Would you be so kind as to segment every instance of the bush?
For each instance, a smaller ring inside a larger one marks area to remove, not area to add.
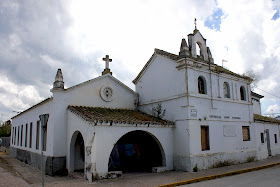
[[[226,160],[224,161],[220,161],[215,163],[212,167],[212,168],[216,168],[228,166],[236,164],[235,163],[235,162],[231,160]]]
[[[246,162],[254,162],[256,159],[256,157],[254,156],[250,156],[248,157]]]
[[[0,127],[0,137],[9,137],[11,134],[11,123],[12,122],[8,121],[4,123],[2,127]]]
[[[198,172],[199,168],[198,170],[198,167],[196,163],[193,169],[193,172]]]

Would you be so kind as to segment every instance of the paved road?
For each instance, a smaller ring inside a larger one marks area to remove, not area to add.
[[[252,172],[242,174],[218,179],[201,182],[187,185],[183,185],[183,186],[190,187],[194,186],[197,187],[206,187],[204,186],[211,187],[215,187],[219,186],[224,187],[253,187],[275,187],[273,186],[278,187],[280,186],[280,166],[277,166],[270,168]]]
[[[125,174],[121,177],[114,179],[97,180],[90,184],[87,180],[79,179],[74,179],[66,176],[62,177],[57,176],[55,177],[45,176],[45,187],[60,187],[64,186],[71,187],[92,187],[90,186],[99,187],[143,187],[151,187],[182,181],[188,180],[192,179],[211,175],[215,175],[238,170],[266,165],[280,162],[280,155],[273,157],[260,161],[229,166],[225,167],[199,171],[200,172],[186,172],[172,171],[160,173],[131,173]],[[6,154],[0,152],[0,187],[5,186],[22,186],[41,187],[41,174],[40,170],[37,170],[29,165],[22,162]],[[275,186],[280,186],[279,180]],[[280,178],[279,176],[275,176],[275,178]],[[194,185],[198,185],[202,183],[197,183]],[[221,184],[220,186],[226,186]],[[217,186],[216,184],[211,186]],[[277,172],[280,173],[279,169]],[[247,187],[251,185],[246,185]],[[235,184],[238,186],[238,183]],[[275,168],[279,168],[280,166]],[[266,185],[267,187],[270,185]]]
[[[0,167],[0,186],[3,187],[8,187],[12,186],[15,187],[19,186],[17,187],[22,187],[29,186],[28,183],[19,177],[12,175],[11,173],[4,169]]]

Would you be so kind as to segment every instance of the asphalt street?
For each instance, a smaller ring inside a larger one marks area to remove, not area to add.
[[[211,187],[265,187],[279,187],[280,185],[280,166],[276,166],[274,167],[265,169],[251,172],[237,175],[233,176],[216,179],[197,183],[195,183],[187,185],[183,185],[183,186],[190,187],[194,186],[197,187],[206,187],[204,186]]]
[[[147,173],[141,172],[137,173],[124,173],[121,177],[114,179],[110,179],[98,180],[91,183],[84,179],[76,179],[66,176],[62,177],[58,176],[53,177],[45,175],[45,187],[60,187],[64,186],[71,187],[77,187],[75,186],[84,187],[92,186],[99,187],[144,187],[151,187],[184,181],[209,176],[218,175],[229,172],[250,168],[256,168],[262,166],[266,166],[271,164],[280,163],[280,155],[264,160],[253,162],[206,170],[202,170],[198,172],[189,172],[171,171],[159,173]],[[10,156],[5,153],[0,152],[0,187],[5,186],[29,186],[36,187],[42,186],[41,181],[41,171]],[[192,184],[196,186],[232,186],[280,186],[280,166],[276,166],[271,168],[234,176],[232,177],[228,177],[210,181]]]

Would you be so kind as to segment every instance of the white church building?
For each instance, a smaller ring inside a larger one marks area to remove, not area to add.
[[[224,162],[239,163],[266,158],[280,153],[279,135],[280,121],[260,115],[260,100],[263,96],[250,91],[250,84],[252,79],[232,72],[214,63],[210,50],[206,45],[206,40],[196,28],[192,34],[188,34],[188,41],[182,40],[180,51],[178,55],[157,49],[137,76],[133,81],[136,87],[134,91],[115,78],[109,68],[110,56],[105,56],[106,66],[101,76],[69,88],[65,89],[61,69],[58,69],[52,89],[52,97],[47,99],[24,111],[12,118],[12,131],[10,151],[10,155],[40,169],[40,154],[43,149],[45,173],[49,175],[60,175],[80,171],[89,181],[117,176],[124,172],[138,171],[153,172],[159,172],[171,170],[193,171],[193,168],[204,169],[210,168]],[[43,136],[44,143],[41,147],[39,114],[49,114],[46,131]]]

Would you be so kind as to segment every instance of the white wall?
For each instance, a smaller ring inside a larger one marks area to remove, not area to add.
[[[139,94],[140,98],[139,109],[147,113],[151,113],[152,108],[157,106],[159,102],[166,111],[164,118],[176,122],[176,127],[174,130],[174,159],[175,169],[186,170],[191,170],[196,161],[202,168],[210,167],[202,156],[215,155],[220,156],[225,153],[233,153],[222,157],[221,161],[228,159],[235,159],[238,161],[243,161],[249,156],[254,155],[256,151],[254,142],[254,137],[248,142],[243,142],[242,131],[242,126],[249,126],[253,119],[252,105],[250,95],[250,88],[247,81],[240,78],[225,74],[217,74],[213,72],[209,73],[209,65],[200,62],[188,60],[180,62],[181,65],[188,64],[187,69],[183,68],[176,68],[179,64],[176,62],[161,56],[157,55],[140,78],[136,85],[136,90]],[[201,151],[201,125],[205,125],[209,126],[210,140],[210,151]],[[207,94],[198,94],[198,77],[202,76],[206,79],[207,85]],[[235,137],[225,137],[223,132],[224,126],[229,126],[235,130]],[[223,87],[223,82],[228,82],[230,89],[230,98],[224,98]],[[246,90],[246,101],[241,101],[240,96],[240,86],[244,86]],[[218,159],[213,157],[213,162]],[[195,110],[195,115],[192,114]]]
[[[267,140],[267,135],[265,132],[266,129],[269,129],[270,143],[272,156],[274,156],[278,154],[280,154],[280,142],[279,144],[280,137],[279,132],[280,134],[280,125],[276,124],[273,124],[256,122],[252,124],[255,128],[255,132],[254,132],[256,139],[256,148],[258,152],[258,159],[264,159],[268,157]],[[261,142],[261,133],[264,133],[264,143]],[[274,134],[276,134],[277,139],[277,143],[275,143],[275,139]]]
[[[68,145],[66,141],[67,137],[66,131],[67,125],[67,108],[69,105],[78,106],[104,107],[109,108],[116,108],[135,109],[136,105],[135,104],[138,98],[136,93],[125,86],[112,76],[108,74],[68,89],[65,91],[54,91],[54,99],[56,115],[55,121],[56,129],[54,139],[55,144],[54,145],[54,152],[55,156],[66,155],[67,150],[65,145]],[[100,96],[100,90],[104,86],[109,86],[113,89],[114,95],[114,99],[109,102],[103,100]]]
[[[254,114],[258,114],[261,115],[261,108],[260,101],[255,101],[257,100],[252,99],[253,107],[253,112]]]
[[[53,125],[54,123],[54,116],[55,116],[52,109],[53,100],[51,98],[50,100],[43,104],[37,106],[28,111],[23,113],[16,117],[12,119],[12,124],[11,133],[13,133],[13,128],[17,127],[16,132],[17,130],[16,134],[15,145],[11,143],[10,147],[18,148],[20,149],[29,151],[40,154],[41,152],[41,123],[40,126],[39,144],[39,148],[37,151],[36,147],[37,125],[37,121],[41,119],[39,119],[39,115],[44,114],[49,114],[49,117],[47,127],[47,138],[46,151],[44,151],[44,155],[49,156],[53,155],[53,151],[52,147],[53,147],[54,129]],[[32,148],[29,148],[30,136],[30,124],[32,121]],[[18,134],[18,128],[19,126],[21,131],[21,124],[22,126],[23,124],[22,142],[22,146],[20,146],[21,134],[21,132]],[[25,148],[26,128],[26,124],[28,124],[27,139],[27,145]],[[19,135],[19,147],[17,143],[18,141],[18,137]],[[15,138],[11,138],[11,141],[14,139]]]
[[[86,158],[86,168],[90,163],[91,167],[90,173],[91,171],[95,177],[96,176],[99,178],[105,178],[108,173],[108,164],[110,155],[115,143],[124,135],[132,131],[139,130],[147,132],[151,134],[158,142],[161,145],[165,155],[166,169],[171,171],[173,168],[173,127],[164,127],[156,125],[150,125],[150,128],[146,125],[136,125],[138,126],[127,124],[114,124],[112,125],[103,123],[96,125],[84,121],[68,110],[68,116],[69,116],[67,132],[68,135],[67,140],[67,168],[70,169],[70,158],[70,145],[73,133],[79,131],[83,135],[86,147],[90,147],[91,151],[90,158]],[[87,171],[87,176],[90,177],[89,171]]]
[[[170,96],[177,97],[181,95],[186,93],[185,78],[184,71],[179,71],[175,68],[178,66],[178,63],[167,58],[163,57],[157,54],[156,56],[151,62],[146,70],[143,74],[138,81],[136,85],[136,92],[139,93],[139,103],[153,102],[151,101],[156,102],[160,100],[169,99]]]

